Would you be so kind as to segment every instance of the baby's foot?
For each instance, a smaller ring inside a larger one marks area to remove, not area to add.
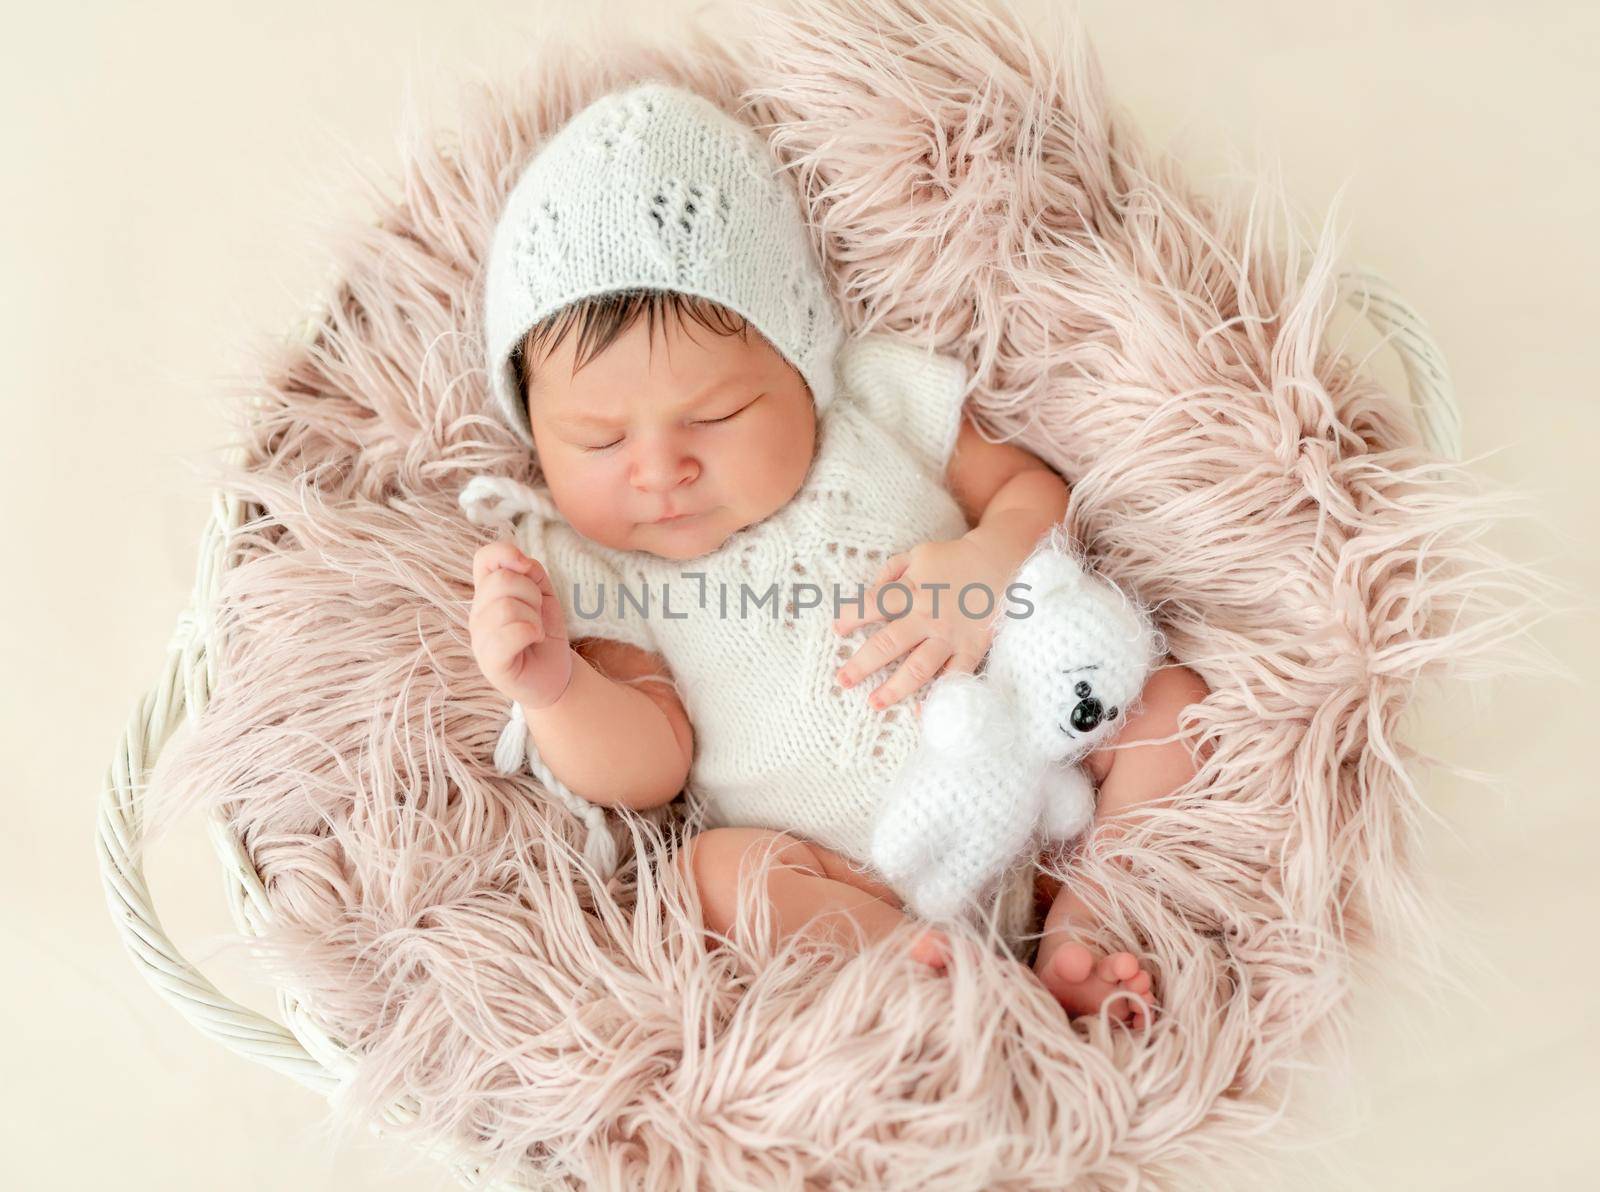
[[[1048,990],[1072,1016],[1094,1013],[1114,994],[1120,992],[1139,994],[1148,999],[1152,984],[1151,976],[1130,952],[1117,952],[1097,960],[1088,948],[1076,942],[1065,942],[1056,948],[1038,974]],[[1128,997],[1119,997],[1111,1002],[1108,1013],[1112,1019],[1138,1027],[1145,1024],[1146,1012],[1139,1003]]]

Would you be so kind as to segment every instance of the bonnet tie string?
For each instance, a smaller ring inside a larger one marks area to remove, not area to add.
[[[555,798],[584,823],[587,831],[583,854],[603,879],[612,876],[619,862],[619,852],[606,820],[604,808],[581,797],[559,780],[540,759],[520,705],[509,700],[508,719],[498,739],[493,755],[497,772],[510,776],[525,766]],[[532,528],[530,514],[545,519],[560,517],[548,495],[507,477],[479,476],[470,481],[461,494],[458,502],[470,522],[481,527],[508,529],[519,550],[532,557],[526,533]]]

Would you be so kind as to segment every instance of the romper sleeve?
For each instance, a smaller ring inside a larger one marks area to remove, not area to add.
[[[481,526],[509,526],[520,550],[545,566],[562,607],[569,639],[601,638],[623,642],[652,653],[660,652],[647,618],[640,608],[647,594],[627,582],[605,548],[584,538],[568,525],[555,506],[547,490],[532,487],[504,477],[475,477],[461,493],[460,503],[469,520]],[[631,599],[622,599],[625,587]]]
[[[856,337],[840,351],[840,379],[870,419],[893,434],[941,484],[958,435],[963,405],[969,386],[969,368],[956,357],[932,351],[903,338],[881,333],[871,333]]]

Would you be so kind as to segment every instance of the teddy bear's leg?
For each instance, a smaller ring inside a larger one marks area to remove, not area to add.
[[[1044,776],[1044,805],[1041,823],[1044,837],[1049,841],[1071,840],[1082,833],[1092,821],[1095,803],[1094,790],[1090,777],[1083,767],[1073,764],[1049,767]]]
[[[925,866],[929,847],[923,828],[925,817],[920,814],[914,797],[917,784],[915,772],[908,768],[887,791],[878,811],[870,847],[870,855],[875,866],[892,885],[899,889]]]

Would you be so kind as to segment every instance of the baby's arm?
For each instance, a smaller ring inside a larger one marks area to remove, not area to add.
[[[982,437],[969,417],[964,414],[946,475],[947,486],[973,528],[970,535],[988,540],[1001,555],[1019,565],[1032,550],[1044,532],[1064,517],[1068,504],[1068,486],[1050,467],[1029,451],[1006,442],[992,443]]]
[[[682,789],[688,774],[694,746],[689,719],[667,676],[664,660],[635,646],[603,639],[588,639],[573,648],[573,673],[565,692],[550,705],[522,709],[540,757],[554,775],[587,801],[606,806],[626,806],[641,812],[667,803]]]

